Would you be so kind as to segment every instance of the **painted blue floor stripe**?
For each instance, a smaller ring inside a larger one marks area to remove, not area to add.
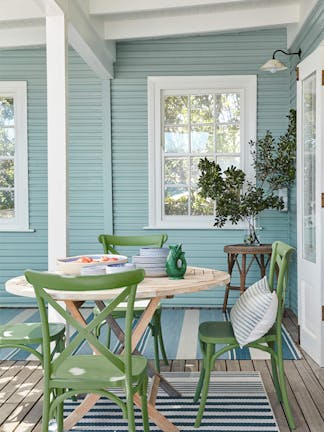
[[[169,359],[176,359],[181,334],[184,320],[185,309],[175,308],[164,308],[162,314],[162,329],[167,355]],[[206,321],[225,321],[229,319],[229,313],[223,314],[220,308],[203,308],[199,310],[199,323]],[[286,329],[283,326],[283,347],[284,359],[301,359],[300,354]],[[154,358],[154,352],[153,339],[150,331],[145,332],[145,337],[140,341],[138,346],[146,357],[152,359]],[[0,360],[8,359],[19,360],[24,360],[28,358],[29,354],[25,352],[12,349],[2,349],[0,352]],[[251,360],[250,350],[246,348],[241,349],[237,349],[224,354],[219,358],[228,359]],[[23,310],[16,308],[0,309],[0,322],[2,324],[11,320]],[[197,333],[185,335],[185,339],[182,344],[191,343],[193,337],[198,337],[198,328]],[[39,315],[35,308],[35,312],[28,319],[26,322],[39,322]],[[83,345],[79,352],[89,355],[92,351],[88,345]],[[106,342],[107,329],[103,326],[101,332],[101,339]],[[196,359],[201,359],[201,355],[199,343],[197,343]],[[116,348],[117,344],[116,337],[112,334],[111,346]],[[123,319],[117,320],[122,328],[123,326]],[[91,319],[91,314],[87,320]],[[72,340],[76,336],[72,335]],[[217,346],[218,350],[222,346]]]

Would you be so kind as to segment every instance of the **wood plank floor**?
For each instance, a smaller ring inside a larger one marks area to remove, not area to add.
[[[40,428],[42,401],[42,371],[37,362],[24,362],[2,361],[0,365],[0,432],[39,432]],[[298,432],[324,432],[324,368],[322,369],[303,352],[303,359],[296,361],[285,361],[285,368],[288,385],[289,397]],[[215,368],[222,371],[227,370],[260,371],[281,432],[288,432],[289,430],[283,410],[276,397],[272,379],[270,360],[218,360]],[[168,367],[161,365],[161,369],[165,371],[198,371],[200,366],[200,360],[171,361]],[[297,342],[297,318],[289,309],[285,315],[284,322],[293,339]]]

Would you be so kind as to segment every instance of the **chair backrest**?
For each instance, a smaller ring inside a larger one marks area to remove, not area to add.
[[[101,234],[98,238],[99,242],[102,243],[104,249],[104,253],[108,253],[119,254],[118,250],[118,246],[143,246],[162,247],[165,242],[167,241],[168,237],[166,234],[158,234],[135,236],[121,236],[117,235]],[[115,248],[117,245],[117,249]]]
[[[44,373],[47,378],[69,357],[73,355],[75,351],[84,341],[88,342],[94,351],[106,357],[108,361],[112,363],[125,374],[126,378],[130,381],[132,373],[131,366],[131,354],[132,350],[131,339],[133,316],[133,310],[137,286],[144,278],[144,271],[141,269],[109,275],[81,276],[71,277],[51,273],[28,270],[25,273],[26,280],[33,285],[37,300],[42,324],[43,340]],[[52,290],[63,292],[66,291],[80,292],[116,289],[122,288],[103,310],[88,323],[85,327],[70,314],[50,295]],[[127,309],[125,323],[124,352],[124,362],[94,336],[94,330],[120,303],[127,301]],[[69,324],[77,331],[76,335],[59,355],[53,361],[50,354],[49,323],[46,305],[51,305],[64,319]]]
[[[278,300],[278,309],[277,314],[276,325],[277,329],[281,331],[281,325],[284,308],[286,291],[288,283],[289,268],[289,264],[290,258],[295,249],[287,244],[283,242],[279,241],[275,241],[272,245],[272,252],[269,270],[269,274],[268,281],[270,290],[272,291],[275,289],[277,294]]]

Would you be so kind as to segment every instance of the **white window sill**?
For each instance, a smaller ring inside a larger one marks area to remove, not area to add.
[[[22,232],[20,233],[27,232],[34,232],[37,230],[35,229],[24,229],[12,227],[0,227],[0,232],[18,232],[16,233]]]
[[[146,226],[142,228],[145,230],[154,230],[158,229],[177,230],[246,230],[247,226],[243,224],[231,225],[225,225],[225,226],[221,228],[215,227],[212,225],[188,225],[180,224],[182,225],[167,223],[169,224],[161,224],[153,226]]]

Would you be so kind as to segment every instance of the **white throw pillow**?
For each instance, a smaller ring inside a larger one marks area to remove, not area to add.
[[[252,285],[241,295],[231,310],[230,317],[235,336],[241,348],[246,345],[258,339],[266,334],[268,330],[272,327],[276,319],[278,304],[278,299],[275,291],[271,292],[269,288],[266,276]]]

